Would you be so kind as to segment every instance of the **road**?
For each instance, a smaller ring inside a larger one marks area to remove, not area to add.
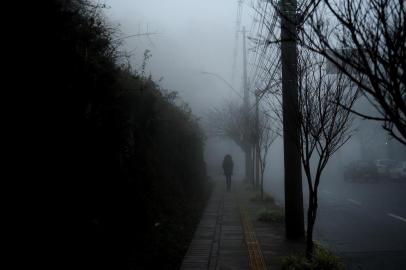
[[[341,256],[349,269],[366,269],[370,270],[379,269],[401,270],[406,269],[406,183],[397,183],[385,180],[374,183],[352,183],[344,182],[341,177],[330,175],[324,177],[319,189],[319,207],[315,230],[315,239],[319,241]],[[272,194],[281,205],[283,205],[283,184],[280,178],[266,183],[266,190]],[[307,208],[307,183],[303,181],[305,211]]]

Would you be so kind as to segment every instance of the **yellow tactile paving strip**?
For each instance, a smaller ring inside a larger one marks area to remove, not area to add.
[[[255,231],[252,224],[249,219],[248,214],[241,202],[239,202],[239,207],[244,233],[245,241],[248,249],[249,255],[249,265],[251,270],[262,270],[267,269],[265,261],[262,253],[260,244],[256,237]]]

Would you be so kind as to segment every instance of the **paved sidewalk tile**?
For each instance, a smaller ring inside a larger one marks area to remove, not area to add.
[[[259,270],[268,269],[277,270],[281,268],[282,261],[284,257],[299,250],[303,249],[303,243],[286,241],[284,227],[282,223],[269,224],[257,220],[258,209],[259,205],[251,202],[249,192],[245,190],[245,186],[241,184],[235,183],[232,192],[227,192],[224,190],[223,183],[219,181],[214,187],[213,192],[200,221],[188,250],[184,258],[181,268],[183,270],[196,270],[200,269],[221,270],[248,270],[246,269]]]
[[[199,269],[222,270],[244,270],[249,269],[249,264],[248,251],[245,243],[244,234],[241,222],[238,204],[234,193],[225,191],[221,183],[217,183],[199,224],[181,267],[182,270],[195,270]]]

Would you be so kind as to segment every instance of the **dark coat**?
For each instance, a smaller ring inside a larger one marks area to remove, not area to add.
[[[223,166],[224,174],[229,175],[231,175],[233,172],[233,162],[231,156],[226,156],[223,161],[222,168]]]

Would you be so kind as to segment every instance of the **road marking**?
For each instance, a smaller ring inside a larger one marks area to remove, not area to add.
[[[400,220],[404,222],[406,222],[406,218],[404,218],[400,216],[390,213],[387,213],[388,215],[396,219]]]
[[[331,194],[331,192],[326,190],[322,190],[323,193],[327,194]]]
[[[361,202],[354,200],[350,198],[347,198],[347,202],[348,201],[359,206],[361,205]]]

